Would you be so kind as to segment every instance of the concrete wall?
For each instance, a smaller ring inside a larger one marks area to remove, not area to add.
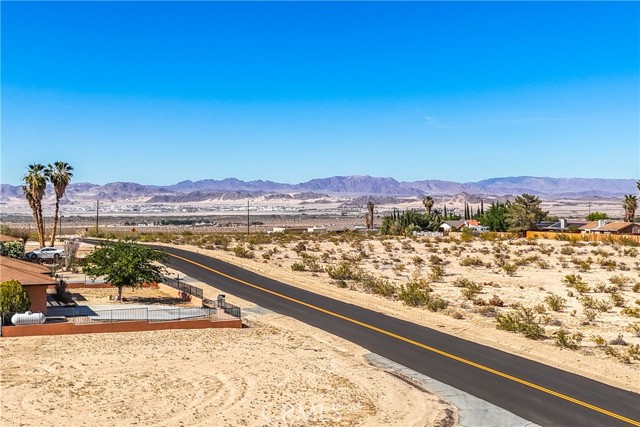
[[[242,328],[242,323],[240,319],[213,321],[206,319],[192,320],[147,323],[146,321],[137,321],[125,322],[81,324],[65,323],[56,323],[36,325],[6,326],[2,328],[2,337],[42,336],[51,335],[124,332],[163,330],[186,329],[223,328]]]
[[[27,286],[23,286],[23,288],[26,292],[31,302],[30,311],[35,312],[41,312],[46,314],[47,310],[47,295],[46,293],[48,285],[29,285]]]
[[[565,238],[570,240],[591,241],[613,241],[628,240],[640,243],[640,236],[636,235],[620,234],[589,233],[560,233],[552,232],[530,231],[526,231],[526,238],[534,238],[557,239],[559,235],[561,239]]]

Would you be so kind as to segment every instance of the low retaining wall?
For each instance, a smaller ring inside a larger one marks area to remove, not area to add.
[[[526,231],[526,237],[535,239],[540,238],[546,239],[561,240],[592,241],[608,241],[612,242],[625,241],[631,241],[636,243],[640,243],[640,235],[618,234],[594,233],[562,233],[554,232],[532,231]]]
[[[83,288],[92,289],[111,288],[116,289],[114,286],[108,283],[94,283],[86,282],[88,283],[78,282],[71,283],[67,283],[67,289],[78,289]],[[158,288],[157,284],[153,283],[145,283],[139,287],[146,288]],[[51,285],[48,289],[54,289],[56,285]]]
[[[186,301],[189,301],[203,308],[203,299],[188,294],[184,292],[167,285],[163,283],[158,283],[157,286],[160,290],[170,295],[177,295],[177,297],[182,299]]]
[[[10,326],[2,327],[2,337],[46,336],[51,335],[80,334],[95,333],[105,333],[132,332],[162,330],[193,329],[220,328],[242,328],[242,321],[238,319],[211,321],[207,319],[200,319],[198,320],[192,320],[157,322],[136,321],[105,323],[85,324],[59,323],[32,325]]]

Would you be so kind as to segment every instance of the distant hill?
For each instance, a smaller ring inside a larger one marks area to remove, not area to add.
[[[474,182],[461,183],[452,181],[426,180],[402,182],[390,177],[352,176],[336,176],[316,179],[296,184],[288,184],[259,180],[245,182],[234,178],[219,180],[184,181],[170,186],[145,185],[128,182],[116,182],[100,185],[85,183],[72,183],[68,188],[63,203],[70,204],[99,200],[110,201],[129,201],[137,203],[180,203],[210,200],[233,200],[251,197],[264,197],[270,199],[316,199],[330,195],[348,196],[356,198],[366,196],[386,197],[417,196],[430,195],[444,200],[448,198],[474,200],[481,196],[492,196],[501,197],[514,194],[529,193],[548,199],[618,198],[626,194],[635,194],[637,190],[634,179],[558,178],[528,176],[495,178]],[[20,187],[0,183],[0,194],[3,203],[25,201]]]

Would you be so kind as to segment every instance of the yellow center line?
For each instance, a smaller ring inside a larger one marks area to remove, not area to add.
[[[200,267],[237,282],[254,288],[278,297],[304,306],[374,331],[438,354],[496,375],[527,386],[562,399],[617,419],[629,424],[640,427],[640,422],[623,416],[599,407],[563,394],[536,384],[502,372],[469,360],[416,341],[394,333],[360,321],[305,302],[242,280],[178,255],[170,254],[171,256]]]

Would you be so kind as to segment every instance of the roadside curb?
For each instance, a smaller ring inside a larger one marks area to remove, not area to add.
[[[374,353],[369,353],[363,356],[370,364],[408,381],[430,393],[436,395],[454,406],[458,409],[458,427],[541,427],[536,424],[488,402],[422,374]]]

